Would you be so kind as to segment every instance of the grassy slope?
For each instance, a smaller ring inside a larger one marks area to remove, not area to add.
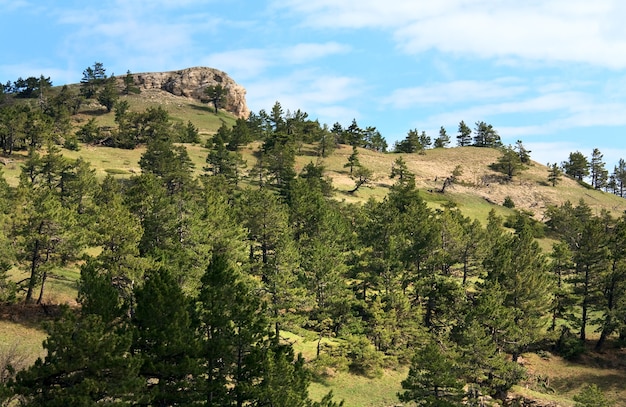
[[[613,195],[583,188],[575,182],[565,177],[557,187],[547,185],[547,168],[537,162],[508,184],[494,182],[497,174],[488,169],[488,165],[496,161],[499,153],[495,150],[466,147],[431,150],[422,155],[412,154],[403,156],[410,170],[416,174],[417,185],[426,201],[435,209],[448,200],[455,202],[467,215],[485,222],[488,212],[494,208],[502,217],[510,214],[511,210],[500,206],[506,196],[510,196],[517,207],[532,211],[537,219],[542,219],[546,206],[558,205],[568,200],[575,204],[582,198],[598,213],[604,208],[617,216],[626,210],[626,200]],[[595,382],[617,400],[626,400],[626,389],[619,385],[626,381],[625,366],[606,368],[597,363],[573,364],[553,356],[548,362],[532,354],[526,356],[531,372],[551,377],[551,387],[559,394],[539,397],[551,398],[563,405],[571,405],[571,398],[585,382]],[[359,150],[361,163],[373,171],[375,179],[370,188],[363,188],[354,194],[347,193],[354,186],[347,170],[343,167],[352,151],[349,146],[340,146],[331,156],[321,161],[337,190],[335,199],[360,203],[370,198],[382,199],[394,181],[389,176],[392,164],[398,155]],[[380,379],[370,379],[339,373],[322,383],[313,383],[310,390],[313,398],[318,399],[332,389],[337,399],[346,399],[346,406],[385,406],[397,404],[395,395],[400,389],[400,382],[406,375],[406,370],[386,372]],[[235,120],[226,113],[213,114],[208,106],[161,92],[153,91],[126,97],[133,110],[141,111],[148,107],[160,105],[169,111],[172,117],[184,123],[190,121],[198,128],[203,139],[214,133],[222,123],[232,124]],[[139,172],[138,161],[144,149],[128,150],[84,146],[78,151],[63,150],[68,157],[75,158],[81,157],[90,162],[100,178],[109,171],[126,177]],[[37,322],[11,321],[5,314],[0,320],[0,351],[19,339],[20,346],[33,358],[41,354],[41,341],[45,336]],[[50,282],[47,298],[48,302],[71,302],[75,297],[76,270],[64,270],[58,273],[62,277]],[[114,125],[114,115],[103,113],[102,108],[88,105],[75,124],[80,125],[95,116],[101,125]],[[207,152],[201,145],[189,145],[187,150],[196,166],[196,172],[200,174]],[[5,177],[16,186],[22,158],[17,154],[4,169]],[[437,192],[457,165],[461,165],[463,173],[457,184],[447,188],[445,195]],[[304,146],[302,155],[297,157],[297,171],[310,162],[319,162],[311,148]],[[314,344],[294,335],[291,339],[296,349],[310,358]],[[259,145],[254,144],[243,149],[242,153],[252,167],[254,160],[252,154]],[[537,396],[531,390],[520,388],[519,392]],[[549,242],[543,242],[545,248],[549,248]]]

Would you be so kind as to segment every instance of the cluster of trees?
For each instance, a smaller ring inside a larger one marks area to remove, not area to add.
[[[65,85],[59,89],[52,89],[52,82],[49,77],[18,79],[14,82],[9,81],[4,85],[0,85],[0,142],[3,153],[9,155],[18,150],[26,150],[30,148],[39,148],[49,139],[68,148],[78,148],[78,137],[86,137],[85,142],[95,142],[99,140],[98,130],[107,133],[110,129],[98,129],[94,121],[89,122],[77,136],[72,129],[71,116],[76,115],[87,100],[96,99],[108,112],[117,106],[120,113],[119,119],[132,122],[134,118],[124,117],[128,113],[128,103],[122,102],[117,104],[120,94],[139,93],[139,89],[135,87],[132,75],[128,72],[124,80],[124,89],[118,89],[117,80],[112,76],[108,77],[102,63],[96,62],[93,67],[88,67],[84,72],[79,89]],[[126,142],[110,143],[125,147],[132,143]],[[138,136],[123,134],[120,138],[133,138]],[[134,127],[140,126],[141,119],[135,119]],[[101,138],[111,141],[115,138],[107,135]]]
[[[568,159],[560,164],[548,164],[551,174],[559,174],[564,173],[580,182],[589,181],[589,185],[593,188],[610,192],[624,198],[626,186],[626,161],[620,159],[614,167],[612,172],[606,169],[606,164],[604,161],[604,156],[598,148],[594,148],[589,158],[579,151],[570,153]]]
[[[411,366],[399,399],[430,405],[452,405],[484,395],[501,397],[525,375],[516,359],[525,351],[551,345],[570,358],[578,354],[592,324],[602,328],[598,349],[614,334],[626,340],[626,217],[614,219],[607,213],[596,215],[582,202],[549,209],[547,229],[558,242],[549,255],[543,254],[534,237],[543,227],[521,211],[505,221],[491,212],[486,226],[464,215],[451,203],[434,210],[425,203],[402,159],[396,160],[389,176],[397,180],[384,199],[359,206],[335,201],[322,164],[310,163],[297,174],[294,163],[304,143],[313,144],[322,160],[341,141],[354,147],[349,167],[355,178],[365,176],[358,158],[358,147],[386,150],[375,128],[323,126],[303,112],[284,112],[280,104],[221,129],[207,143],[207,165],[198,177],[183,143],[196,141],[197,131],[180,132],[160,108],[134,114],[117,102],[115,140],[147,146],[140,160],[141,174],[125,179],[97,179],[88,162],[63,158],[57,139],[40,133],[23,165],[19,185],[11,188],[0,175],[0,296],[3,302],[43,302],[47,282],[60,267],[82,263],[78,309],[68,310],[48,326],[47,355],[0,386],[0,398],[20,398],[27,405],[90,405],[96,403],[164,405],[197,403],[207,405],[337,405],[329,395],[320,404],[308,400],[307,387],[312,377],[336,369],[374,377],[387,367]],[[286,329],[318,339],[317,357],[306,364],[282,338]],[[262,145],[250,168],[245,169],[239,149],[254,139]],[[485,147],[497,142],[491,127],[485,124],[479,140]],[[12,266],[23,270],[24,280],[13,282],[6,273]],[[530,158],[520,142],[514,149],[515,162]],[[77,133],[82,141],[94,137],[85,124]],[[86,248],[99,248],[98,254],[85,255]],[[338,346],[323,346],[330,337]]]
[[[457,144],[459,147],[470,146],[496,148],[503,146],[499,135],[492,125],[481,121],[475,123],[474,135],[472,138],[472,130],[463,120],[458,125]],[[394,152],[399,153],[423,153],[425,149],[434,148],[444,148],[450,145],[451,140],[445,128],[441,126],[437,137],[433,140],[427,135],[425,131],[420,132],[416,129],[409,130],[405,139],[399,141],[394,144]]]
[[[0,84],[0,94],[4,95],[11,94],[18,98],[43,98],[46,91],[52,87],[52,82],[50,77],[39,76],[41,77],[29,77],[25,79],[19,78],[13,82],[9,81],[5,84]]]

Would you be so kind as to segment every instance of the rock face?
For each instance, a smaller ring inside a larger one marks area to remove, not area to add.
[[[201,100],[204,96],[204,91],[205,87],[219,84],[228,90],[225,109],[240,118],[247,118],[250,112],[247,106],[245,97],[246,91],[242,86],[238,84],[224,72],[213,68],[203,67],[195,67],[177,71],[133,74],[135,85],[143,89],[158,89],[166,91],[174,95],[186,97]]]

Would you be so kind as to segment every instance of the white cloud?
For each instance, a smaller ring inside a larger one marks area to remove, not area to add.
[[[221,52],[209,55],[201,59],[201,64],[219,69],[229,73],[236,81],[240,81],[248,79],[255,78],[275,62],[266,50],[258,49],[242,49],[237,50]]]
[[[43,74],[46,77],[50,77],[54,86],[67,83],[78,82],[76,78],[76,72],[71,70],[65,70],[55,67],[46,66],[45,64],[12,64],[10,65],[0,65],[0,72],[3,72],[6,76],[6,80],[14,81],[20,77],[24,78],[31,77],[38,77]]]
[[[249,79],[253,80],[266,72],[269,68],[278,66],[282,67],[298,65],[339,53],[348,52],[349,47],[334,42],[326,43],[303,43],[281,48],[268,48],[244,49],[215,53],[202,58],[202,64],[228,72],[230,76],[237,80],[244,81]]]
[[[513,78],[499,78],[501,79],[483,81],[473,80],[460,80],[443,83],[436,83],[422,86],[400,89],[395,90],[389,97],[385,98],[385,102],[397,108],[408,108],[414,106],[420,106],[438,104],[445,104],[449,105],[461,102],[471,102],[491,100],[506,99],[523,94],[529,88],[518,80]]]
[[[311,70],[295,71],[289,75],[268,80],[256,81],[246,84],[248,105],[251,110],[256,112],[262,109],[269,110],[277,100],[284,109],[293,111],[299,109],[309,113],[312,119],[319,118],[322,123],[332,123],[336,121],[346,121],[359,116],[357,107],[345,107],[349,105],[356,106],[356,103],[351,103],[346,101],[353,101],[359,97],[363,88],[358,80],[348,77],[323,74]]]
[[[580,62],[615,69],[626,68],[626,30],[621,20],[626,11],[626,5],[619,1],[599,0],[591,3],[586,0],[561,0],[510,2],[495,0],[440,0],[436,2],[418,2],[411,0],[398,0],[390,2],[382,2],[375,0],[346,0],[339,2],[332,0],[284,0],[280,2],[303,19],[303,24],[325,29],[340,28],[371,28],[389,30],[399,47],[406,52],[414,54],[433,49],[457,55],[467,55],[482,58],[496,58],[510,62],[512,58],[545,62]]]
[[[336,42],[328,42],[326,43],[303,43],[288,47],[282,52],[282,56],[286,62],[289,62],[295,64],[305,63],[309,61],[319,59],[330,55],[349,52],[350,47]]]
[[[576,151],[578,147],[575,143],[567,142],[540,142],[542,141],[535,142],[533,141],[528,143],[524,142],[524,146],[530,151],[531,159],[541,164],[545,165],[549,163],[556,163],[560,165],[562,161],[565,161],[568,157],[570,153]]]

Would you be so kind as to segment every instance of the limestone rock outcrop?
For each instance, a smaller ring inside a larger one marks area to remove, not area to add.
[[[165,91],[177,96],[181,96],[201,100],[204,98],[204,91],[206,87],[220,84],[228,90],[225,109],[229,112],[240,118],[247,118],[250,112],[247,106],[245,97],[246,91],[244,87],[238,84],[229,76],[224,72],[213,68],[203,67],[194,67],[176,71],[133,74],[135,85],[142,89],[157,89]]]

